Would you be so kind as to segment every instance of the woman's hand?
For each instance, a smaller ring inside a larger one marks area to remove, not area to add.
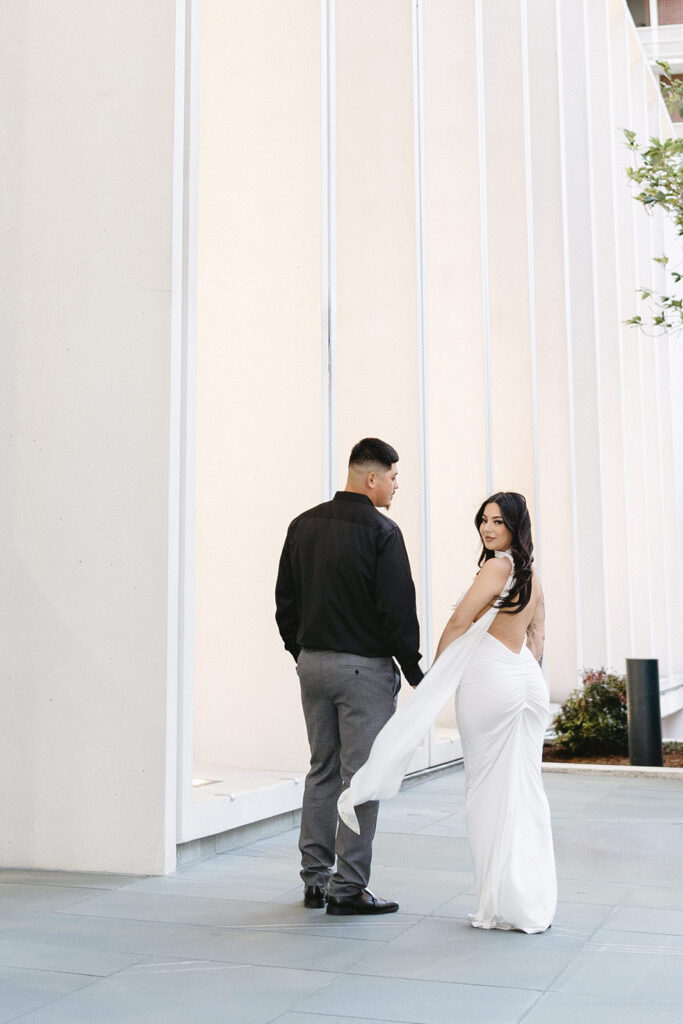
[[[511,565],[508,558],[491,558],[485,562],[469,589],[455,609],[445,627],[439,642],[434,661],[436,661],[445,648],[461,635],[489,608],[500,595],[510,575]]]

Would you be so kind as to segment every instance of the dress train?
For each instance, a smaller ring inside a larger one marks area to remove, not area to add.
[[[447,647],[425,675],[410,700],[402,704],[376,737],[367,761],[354,775],[349,786],[341,795],[338,802],[338,814],[347,826],[359,835],[359,827],[354,807],[371,800],[387,799],[396,795],[415,750],[430,726],[455,691],[470,660],[497,613],[494,606],[469,627],[467,631]],[[512,571],[500,596],[504,598],[513,582]],[[496,552],[497,557],[511,557],[501,552]]]

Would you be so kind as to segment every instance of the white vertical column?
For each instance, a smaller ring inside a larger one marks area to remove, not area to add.
[[[414,123],[416,271],[416,307],[417,345],[420,488],[420,538],[422,589],[422,613],[421,617],[422,645],[427,661],[431,663],[432,623],[432,592],[430,530],[429,449],[429,402],[426,310],[425,252],[424,120],[424,83],[423,68],[424,52],[422,6],[421,0],[413,0],[413,101]]]
[[[424,46],[424,161],[425,309],[427,313],[428,414],[428,459],[433,470],[429,482],[430,544],[434,556],[430,571],[433,631],[428,643],[435,644],[459,594],[473,575],[477,540],[472,520],[477,507],[490,490],[490,447],[487,443],[488,426],[485,391],[484,308],[482,297],[481,221],[479,199],[481,184],[479,164],[480,140],[477,106],[477,56],[474,0],[456,5],[450,0],[429,0],[422,7]],[[452,703],[438,718],[436,734],[442,760],[452,757],[455,723]]]
[[[175,100],[172,312],[171,471],[169,483],[169,522],[172,528],[169,543],[169,680],[177,678],[176,708],[177,734],[169,735],[168,742],[177,746],[177,839],[181,837],[191,814],[194,748],[194,625],[196,461],[197,313],[197,240],[199,65],[199,0],[178,0],[176,12],[176,91]]]
[[[661,487],[661,503],[664,543],[664,572],[668,625],[668,685],[680,685],[683,681],[683,402],[683,347],[679,335],[668,335],[659,340],[657,358],[657,397],[659,430],[662,458]],[[659,226],[660,250],[669,254],[673,263],[679,263],[681,251],[681,239],[669,218],[661,216]],[[668,115],[663,110],[660,115],[660,138],[667,137],[671,131]]]
[[[578,636],[577,654],[579,666],[598,667],[604,663],[606,654],[605,583],[603,553],[602,520],[604,513],[601,491],[599,394],[595,308],[596,288],[593,181],[592,177],[589,105],[585,67],[586,56],[583,6],[560,2],[557,7],[559,66],[560,71],[564,216],[570,395],[575,534],[575,559]]]
[[[570,213],[567,181],[568,175],[567,162],[570,147],[567,140],[567,90],[565,86],[564,70],[569,60],[567,49],[563,44],[562,23],[562,0],[556,0],[556,24],[557,38],[560,141],[560,160],[562,184],[563,233],[563,258],[565,293],[565,324],[567,351],[567,377],[569,401],[568,407],[569,419],[569,447],[568,454],[570,467],[572,520],[573,530],[572,557],[575,586],[576,662],[578,667],[584,666],[583,643],[580,562],[578,544],[578,519],[576,498],[577,486],[575,410],[574,397],[575,393],[573,361],[573,340],[574,326],[571,296],[571,284],[569,232]]]
[[[642,377],[642,346],[644,341],[637,329],[631,328],[623,335],[625,430],[623,442],[627,460],[628,502],[633,541],[627,553],[631,566],[634,606],[631,657],[650,657],[652,648],[651,611],[652,607],[651,556],[649,549],[648,494],[643,444],[644,419]],[[626,124],[643,140],[647,138],[647,124],[644,118],[639,89],[642,85],[642,54],[632,20],[624,17],[624,58],[625,69],[622,114]],[[645,213],[640,204],[631,198],[629,204],[630,214],[627,218],[626,252],[631,256],[627,279],[632,301],[631,310],[641,312],[637,289],[650,279],[650,254],[649,231]]]
[[[611,178],[610,196],[613,237],[605,242],[614,249],[615,334],[611,350],[611,366],[605,368],[605,387],[612,387],[612,396],[603,411],[606,431],[612,433],[611,450],[612,456],[606,465],[610,501],[621,507],[622,513],[615,525],[615,531],[607,530],[607,543],[616,536],[617,547],[612,558],[612,576],[613,668],[622,670],[625,657],[630,656],[633,634],[634,601],[631,565],[628,553],[633,540],[631,528],[628,469],[624,439],[626,435],[626,416],[624,362],[624,336],[628,328],[623,324],[632,314],[634,296],[630,292],[630,278],[624,279],[624,265],[628,235],[623,224],[629,196],[626,184],[624,144],[622,140],[623,118],[620,110],[626,90],[624,40],[624,25],[628,15],[621,1],[614,0],[603,7],[604,29],[607,40],[605,68],[606,72],[606,94],[609,107],[607,116]]]
[[[541,494],[538,405],[538,370],[536,304],[536,267],[534,237],[534,184],[529,70],[529,33],[528,0],[521,0],[522,87],[523,95],[523,111],[526,215],[529,306],[529,336],[532,433],[533,439],[533,465],[535,520],[535,561],[537,570],[542,577],[543,570],[542,547]]]
[[[650,559],[651,643],[652,656],[658,658],[660,674],[669,672],[669,640],[666,577],[666,553],[665,534],[667,515],[661,504],[662,447],[659,426],[658,353],[664,339],[659,338],[641,339],[642,366],[641,385],[643,397],[643,444],[647,453],[645,464],[648,503],[647,514]],[[659,105],[662,101],[659,87],[649,66],[643,61],[641,77],[642,108],[647,140],[659,133]],[[663,254],[660,231],[662,211],[656,210],[647,220],[647,251],[651,285],[666,293],[669,277],[654,260]]]
[[[639,334],[638,346],[639,391],[641,412],[640,447],[642,464],[645,523],[644,535],[646,555],[646,570],[648,614],[648,634],[649,652],[644,656],[657,658],[657,648],[655,618],[654,553],[653,515],[655,510],[653,500],[655,496],[654,485],[657,470],[652,465],[655,455],[650,428],[652,419],[651,386],[653,382],[652,345]],[[652,216],[644,216],[645,211],[641,204],[634,203],[638,220],[639,244],[636,251],[640,287],[642,283],[653,285],[654,280],[652,257]],[[632,82],[632,104],[631,109],[640,128],[639,137],[644,141],[649,138],[649,121],[644,67],[640,62],[633,67]]]
[[[424,470],[425,414],[424,398],[415,381],[424,352],[418,352],[418,341],[424,329],[423,292],[420,243],[416,242],[417,158],[416,86],[414,70],[418,30],[413,0],[345,0],[337,5],[336,37],[337,41],[336,77],[337,159],[338,447],[341,460],[360,436],[379,436],[394,445],[400,454],[398,495],[389,514],[399,522],[413,568],[419,609],[425,607],[424,553],[426,502]]]
[[[336,43],[335,34],[336,0],[321,0],[321,132],[322,154],[322,346],[323,434],[322,438],[323,460],[323,495],[327,500],[335,493],[338,484],[336,384],[337,329],[336,270]]]
[[[674,508],[670,486],[672,463],[670,457],[670,435],[671,423],[667,415],[668,395],[667,391],[668,367],[668,350],[666,338],[657,339],[654,354],[654,390],[658,456],[657,523],[660,532],[657,546],[662,568],[661,602],[663,606],[663,620],[659,625],[659,635],[662,643],[657,646],[660,676],[666,677],[672,674],[674,658],[672,637],[676,611],[673,600],[674,589],[671,584],[674,577],[675,561],[667,541],[666,527],[671,515],[669,510]]]
[[[478,160],[479,172],[479,190],[481,257],[482,309],[484,364],[484,395],[486,419],[486,450],[487,494],[493,491],[493,454],[491,396],[490,305],[489,290],[488,241],[488,204],[486,133],[485,73],[483,17],[483,0],[475,0],[475,34],[477,89]]]
[[[683,349],[679,337],[668,338],[667,353],[667,375],[665,383],[667,401],[662,405],[662,421],[664,433],[670,453],[669,462],[672,471],[666,480],[666,492],[665,509],[672,525],[672,540],[667,549],[667,556],[671,563],[669,581],[671,592],[670,604],[672,648],[671,677],[683,681],[683,403],[679,400],[683,390]],[[680,240],[667,224],[672,246],[680,244]]]
[[[177,600],[169,597],[169,578],[178,591],[179,387],[179,208],[175,191],[182,156],[173,132],[178,100],[175,55],[174,3],[121,1],[115,5],[0,4],[0,33],[7,42],[0,77],[4,105],[2,133],[14,167],[3,181],[1,275],[11,346],[4,344],[0,388],[0,420],[4,437],[2,563],[6,578],[0,594],[4,677],[13,699],[5,700],[0,724],[3,782],[0,792],[0,865],[50,870],[155,873],[172,867],[175,849],[175,693]],[[169,451],[172,402],[174,452]]]
[[[529,241],[529,261],[534,274],[529,296],[529,322],[533,337],[532,388],[535,372],[538,382],[535,392],[535,446],[537,450],[539,487],[536,499],[536,539],[543,551],[543,584],[546,598],[547,642],[544,665],[554,699],[561,700],[576,686],[576,621],[573,613],[575,580],[573,566],[574,529],[572,511],[573,491],[569,457],[571,446],[567,343],[566,291],[564,270],[561,144],[557,50],[547,42],[556,36],[556,7],[545,0],[526,0],[526,42],[528,95],[525,99],[525,131],[532,142],[526,189],[532,187],[532,212],[526,216],[532,232]]]
[[[255,772],[306,763],[306,743],[300,711],[283,681],[291,678],[292,664],[275,629],[260,629],[254,642],[255,624],[272,622],[272,587],[287,525],[301,509],[317,504],[321,497],[321,451],[326,446],[322,401],[327,394],[321,326],[325,320],[321,289],[323,148],[321,144],[321,0],[254,0],[248,4],[201,0],[201,86],[200,90],[197,312],[197,399],[195,639],[195,766],[207,777],[222,778],[230,766]],[[250,672],[260,680],[258,694],[245,686],[240,661],[246,644],[250,651]],[[254,730],[248,726],[265,701],[277,727]],[[241,500],[239,479],[261,488],[258,500]],[[207,824],[199,794],[192,811],[198,828]],[[293,473],[293,463],[315,467],[313,473]],[[276,449],[287,456],[272,458]]]
[[[602,607],[604,627],[603,656],[599,662],[604,665],[612,665],[612,638],[610,604],[610,573],[605,520],[608,513],[605,502],[604,485],[606,470],[606,460],[603,424],[604,402],[602,385],[603,349],[603,327],[608,329],[614,309],[610,309],[603,322],[602,310],[608,303],[604,281],[600,272],[600,245],[603,239],[601,217],[605,209],[600,196],[602,181],[609,180],[608,167],[601,159],[602,153],[595,153],[600,140],[596,135],[604,136],[604,125],[608,111],[604,83],[598,79],[599,70],[604,61],[604,38],[601,33],[601,21],[594,16],[598,13],[595,0],[583,0],[583,42],[585,53],[585,76],[587,127],[586,135],[589,183],[589,205],[591,254],[594,289],[592,308],[592,324],[593,328],[597,445],[597,500],[599,519],[594,528],[599,537],[599,568],[602,574]]]
[[[484,80],[486,117],[487,249],[489,328],[492,456],[493,460],[493,490],[521,491],[527,498],[533,518],[535,512],[533,412],[533,376],[530,343],[533,337],[530,315],[529,228],[534,229],[526,204],[529,183],[525,147],[524,62],[520,0],[499,0],[493,17],[489,6],[483,21],[483,51],[487,73]],[[499,103],[499,83],[505,81],[505,105]]]

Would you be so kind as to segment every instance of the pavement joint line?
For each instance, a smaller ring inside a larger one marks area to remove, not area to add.
[[[544,992],[548,993],[554,990],[556,983],[564,976],[571,966],[575,964],[583,951],[586,947],[587,943],[579,946],[575,952],[570,958],[549,981]]]
[[[300,1009],[295,1006],[291,1010],[287,1010],[271,1020],[268,1024],[275,1024],[289,1014],[295,1012],[300,1015],[320,1017],[339,1018],[339,1014],[335,1011],[334,1013],[328,1013],[324,1011],[309,1011]],[[344,1015],[350,1020],[366,1021],[371,1020],[373,1024],[422,1024],[424,1022],[403,1020],[397,1022],[396,1018],[372,1017],[373,1018],[351,1016],[347,1013]]]
[[[573,762],[542,762],[542,769],[543,773],[554,774],[599,775],[649,778],[668,779],[683,782],[683,768],[665,767],[577,763]]]
[[[672,889],[677,888],[677,886],[666,884],[659,882],[612,882],[599,880],[597,884],[601,886],[608,885],[614,885],[622,887],[628,887],[629,891],[634,888]],[[587,884],[594,884],[594,880],[585,878],[584,876],[566,875],[562,875],[563,880],[568,881],[575,881]],[[566,902],[577,902],[575,901],[563,901]]]
[[[72,915],[64,912],[63,917],[74,916],[80,920],[84,917],[89,921],[116,922],[131,922],[156,927],[167,927],[189,929],[206,929],[210,931],[221,931],[290,932],[299,929],[315,928],[315,925],[298,924],[234,925],[227,925],[215,923],[207,923],[168,921],[149,919],[118,917],[102,917],[98,915]],[[383,938],[352,936],[351,941],[376,942],[385,942]],[[116,949],[109,952],[128,953],[135,955],[145,956],[154,955],[147,951],[132,951],[124,949]],[[410,924],[400,934],[405,934],[424,918],[420,918]],[[395,931],[399,922],[385,922],[388,930],[392,923]],[[321,922],[319,927],[335,927],[334,925]],[[372,924],[376,926],[385,923],[374,920]],[[345,922],[348,928],[352,926],[352,922]],[[338,927],[340,931],[345,926],[341,923]],[[326,934],[323,938],[335,938]],[[341,938],[348,938],[342,933]]]
[[[94,980],[103,980],[120,972],[118,970],[112,971],[110,975],[94,974],[86,970],[75,970],[71,971],[57,968],[34,966],[29,967],[19,964],[10,964],[0,961],[0,970],[24,971],[34,974],[47,974],[91,978]],[[130,969],[137,964],[126,965],[125,969]]]
[[[289,931],[297,929],[306,929],[318,927],[334,928],[336,925],[324,922],[308,924],[303,923],[287,924],[243,925],[206,925],[201,927],[217,928],[223,930],[227,930],[266,931]],[[373,919],[373,924],[376,926],[384,923]],[[395,930],[398,922],[392,922]],[[388,921],[385,927],[389,928],[390,925]],[[414,927],[414,922],[409,925],[409,927]],[[350,926],[350,922],[347,922],[347,926]]]
[[[526,1020],[531,1013],[538,1005],[543,997],[547,993],[543,992],[540,992],[537,999],[533,1002],[529,1008],[524,1012],[522,1016],[518,1018],[517,1024],[522,1024],[523,1021]]]
[[[140,972],[152,975],[209,972],[236,970],[246,966],[242,964],[211,962],[207,964],[201,961],[197,961],[195,965],[191,962],[185,962],[175,965],[171,964],[165,965],[136,965],[130,970],[136,970]]]
[[[124,883],[116,888],[88,886],[80,886],[70,885],[64,882],[55,882],[38,880],[34,881],[4,879],[0,873],[0,887],[5,886],[24,886],[46,888],[56,888],[73,890],[75,892],[79,892],[103,894],[116,892],[126,888],[133,883],[133,881]],[[135,880],[139,880],[136,876]]]
[[[447,985],[475,988],[481,988],[488,989],[492,988],[515,992],[535,992],[542,995],[551,990],[524,987],[508,984],[497,984],[490,981],[482,982],[471,981],[427,978],[417,978],[413,976],[386,975],[380,974],[360,974],[351,968],[346,970],[346,975],[363,978],[367,980],[380,978],[392,982],[400,981],[417,982],[424,984]]]
[[[584,949],[589,949],[599,952],[605,952],[649,954],[665,955],[676,957],[683,957],[683,947],[659,946],[654,945],[620,944],[612,944],[595,942],[589,942],[585,944]],[[633,933],[636,934],[653,934],[651,933]],[[680,938],[682,936],[671,936]]]
[[[15,1017],[8,1019],[4,1024],[14,1024],[29,1015],[44,1009],[49,1006],[57,1003],[66,997],[63,995],[59,995],[41,1004],[21,1013]],[[95,984],[104,980],[101,976],[82,986],[78,991],[91,987]]]

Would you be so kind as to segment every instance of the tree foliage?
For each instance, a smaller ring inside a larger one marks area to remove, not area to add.
[[[657,208],[663,209],[673,222],[679,236],[683,236],[683,138],[660,139],[651,137],[646,147],[638,142],[635,132],[624,129],[626,144],[633,154],[634,162],[625,171],[636,187],[634,197],[650,214]],[[671,284],[665,294],[646,288],[638,289],[641,299],[650,305],[650,318],[646,321],[640,314],[630,318],[626,323],[641,327],[651,326],[658,330],[671,331],[683,328],[683,299],[677,291],[683,275],[675,269],[669,268],[669,258],[663,254],[654,261],[666,269]],[[661,86],[665,100],[670,110],[676,109],[683,115],[683,82],[674,78],[668,63],[658,62],[662,70]]]

